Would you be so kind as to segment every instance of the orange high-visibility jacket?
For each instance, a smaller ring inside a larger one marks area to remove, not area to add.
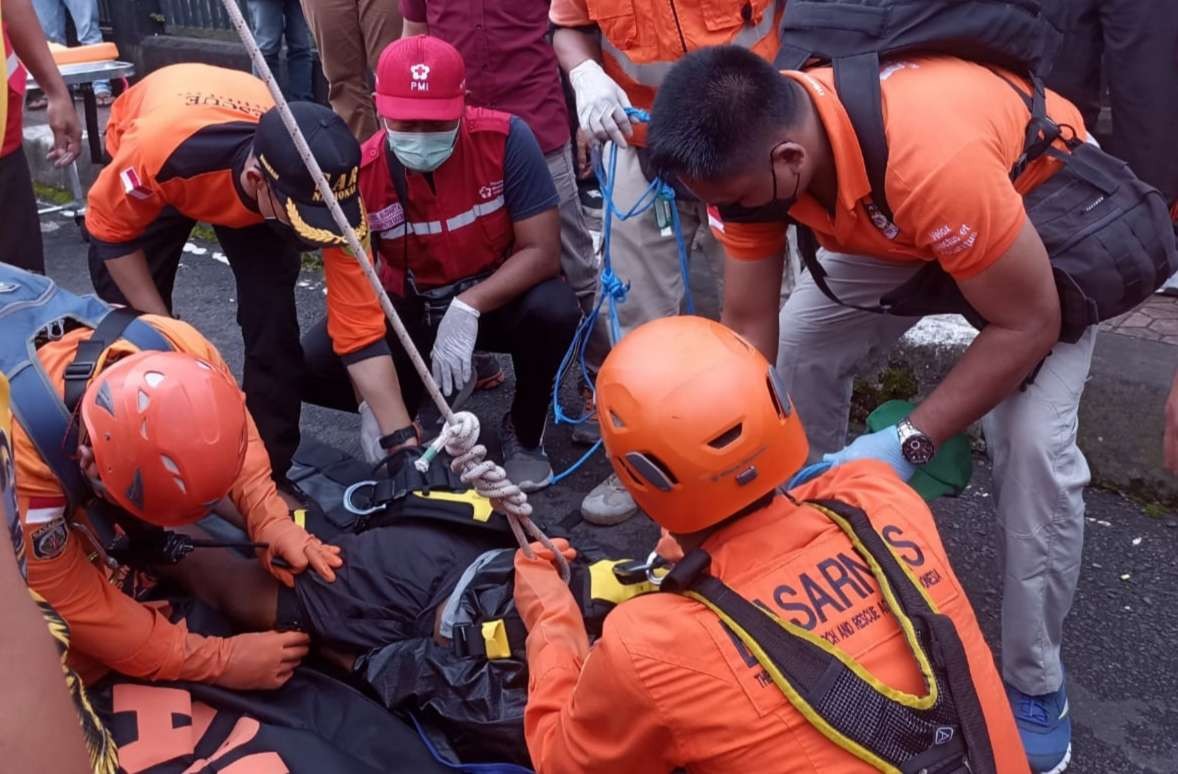
[[[779,45],[779,31],[786,0],[552,0],[549,19],[557,26],[572,27],[597,26],[601,32],[602,63],[604,71],[625,90],[633,106],[650,111],[657,89],[675,62],[685,54],[705,47],[730,44],[746,47],[770,61],[776,56]],[[631,144],[645,145],[645,126],[639,124]]]
[[[185,623],[171,623],[160,608],[144,605],[124,593],[111,580],[119,575],[102,564],[89,540],[71,522],[87,523],[84,511],[66,514],[66,498],[58,482],[19,422],[14,422],[13,436],[17,477],[17,491],[27,555],[29,585],[52,605],[70,626],[72,637],[71,663],[88,683],[110,668],[131,676],[157,680],[212,681],[224,672],[229,650],[226,639],[189,634]],[[247,530],[252,536],[274,521],[289,518],[288,509],[276,492],[265,450],[251,418],[249,422],[246,461],[228,497],[246,520]],[[177,351],[189,353],[231,373],[214,346],[190,325],[174,319],[148,315],[141,318],[166,337]],[[78,329],[37,349],[38,359],[59,396],[63,394],[65,368],[72,362],[79,342],[91,335],[90,329]],[[107,349],[100,367],[136,350],[134,345],[122,339]]]
[[[524,725],[528,748],[538,773],[606,771],[612,774],[668,772],[681,767],[693,772],[776,772],[857,774],[875,769],[826,738],[801,715],[709,609],[689,597],[658,592],[626,601],[608,615],[602,636],[588,651],[583,625],[573,604],[562,621],[546,621],[526,641],[530,684]],[[817,509],[778,496],[771,505],[714,534],[702,546],[712,557],[710,572],[748,599],[764,603],[777,615],[829,640],[888,686],[923,696],[925,688],[916,662],[893,615],[887,612],[874,577],[841,529]],[[882,462],[864,461],[842,466],[791,493],[799,500],[833,498],[860,508],[928,593],[938,610],[953,621],[962,640],[1000,774],[1026,774],[1028,766],[1004,689],[969,602],[953,572],[927,505]]]

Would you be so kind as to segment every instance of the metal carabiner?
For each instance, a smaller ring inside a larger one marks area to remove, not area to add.
[[[360,489],[367,486],[375,487],[377,483],[375,480],[367,480],[354,483],[345,489],[342,501],[346,510],[356,516],[368,516],[381,510],[385,507],[379,504],[366,508],[359,508],[353,504],[352,499],[355,493]]]
[[[669,564],[663,557],[658,554],[657,550],[652,550],[648,556],[646,562],[646,572],[647,580],[656,588],[660,588],[663,581],[668,573],[664,573],[660,575],[655,574],[658,569],[664,568]]]

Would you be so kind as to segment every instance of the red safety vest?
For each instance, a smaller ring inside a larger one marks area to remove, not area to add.
[[[6,118],[0,127],[0,157],[6,156],[20,147],[22,140],[22,118],[23,100],[26,89],[27,72],[15,53],[8,35],[6,24],[0,24],[0,34],[4,35],[0,50],[5,61],[5,86],[0,92],[0,98],[7,100]]]
[[[403,296],[406,263],[411,270],[418,290],[444,286],[495,269],[507,258],[514,242],[513,225],[504,200],[504,156],[510,114],[467,106],[461,123],[453,155],[432,174],[433,187],[425,174],[406,169],[407,203],[400,202],[388,163],[390,154],[384,130],[364,142],[359,184],[379,255],[379,275],[388,292]]]

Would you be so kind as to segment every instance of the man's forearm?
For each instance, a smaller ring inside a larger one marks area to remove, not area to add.
[[[725,309],[721,317],[722,324],[744,337],[768,360],[771,365],[775,365],[779,343],[779,319],[777,313],[764,315],[754,318],[732,315]]]
[[[105,261],[105,265],[119,289],[123,294],[130,306],[141,312],[166,316],[171,314],[165,302],[154,283],[143,250],[137,250],[126,255]]]
[[[372,411],[383,434],[387,434],[409,426],[412,421],[404,402],[396,368],[390,355],[379,355],[347,365],[347,369],[356,390]]]
[[[15,53],[33,76],[39,88],[49,97],[65,96],[68,91],[55,62],[49,50],[41,27],[30,0],[4,0],[4,18]]]
[[[771,364],[775,364],[779,343],[779,311],[782,279],[786,258],[783,253],[755,261],[727,258],[724,267],[724,295],[721,322],[744,337],[758,349]]]
[[[910,416],[912,423],[939,444],[966,428],[1015,391],[1049,352],[1056,338],[1048,325],[1032,330],[1015,330],[989,325],[981,332],[941,383]]]
[[[578,65],[587,60],[592,59],[600,62],[602,57],[600,43],[596,35],[576,29],[566,28],[556,28],[553,37],[553,48],[560,66],[566,74]]]
[[[37,610],[19,573],[12,548],[7,537],[1,537],[5,544],[0,546],[0,620],[4,620],[3,646],[0,650],[0,677],[5,687],[4,701],[0,709],[0,739],[4,739],[5,770],[18,771],[88,772],[90,763],[84,745],[77,711],[68,696],[64,672],[45,620]]]
[[[559,274],[559,260],[558,253],[540,246],[529,246],[518,251],[484,281],[460,294],[459,298],[482,313],[493,311],[516,299],[538,284]]]

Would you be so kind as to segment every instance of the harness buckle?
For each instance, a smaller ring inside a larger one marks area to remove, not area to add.
[[[65,368],[64,376],[67,381],[82,380],[89,380],[95,373],[97,364],[92,361],[79,361],[75,360]]]

